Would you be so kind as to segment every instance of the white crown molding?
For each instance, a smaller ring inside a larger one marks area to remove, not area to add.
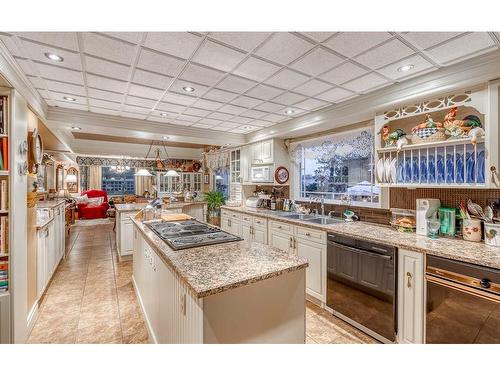
[[[500,77],[500,50],[490,54],[457,64],[384,88],[308,114],[246,135],[247,143],[275,137],[280,138],[292,138],[323,131],[371,119],[379,112],[414,103],[437,96],[449,94],[455,91],[470,88]]]
[[[48,106],[44,100],[33,87],[15,60],[8,51],[4,43],[0,39],[0,73],[11,85],[15,89],[21,94],[28,103],[32,110],[43,120],[45,120]]]

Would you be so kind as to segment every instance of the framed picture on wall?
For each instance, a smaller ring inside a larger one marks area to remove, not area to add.
[[[66,182],[66,186],[67,190],[71,193],[78,193],[79,189],[78,182],[78,171],[75,167],[71,167],[67,169]]]
[[[209,184],[209,174],[204,174],[204,184]]]

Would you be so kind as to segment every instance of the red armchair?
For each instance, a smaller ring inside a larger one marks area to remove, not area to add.
[[[104,197],[104,200],[102,204],[98,206],[90,206],[87,204],[78,204],[79,219],[90,219],[107,218],[107,211],[109,208],[107,192],[100,190],[87,190],[89,191],[82,192],[81,195],[87,195],[88,198]]]

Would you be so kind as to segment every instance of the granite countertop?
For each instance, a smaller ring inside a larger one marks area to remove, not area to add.
[[[41,230],[45,228],[48,224],[54,220],[54,218],[53,217],[49,218],[42,219],[38,217],[37,216],[36,224],[36,228],[37,230]]]
[[[120,212],[125,212],[138,211],[146,207],[147,203],[131,203],[127,204],[115,204],[115,208],[117,212],[122,213]],[[169,204],[162,204],[162,209],[174,209],[181,208],[192,205],[202,205],[207,203],[204,201],[194,201],[192,202],[177,202]]]
[[[436,239],[433,239],[413,233],[401,233],[388,226],[364,222],[340,222],[332,224],[324,225],[283,218],[272,214],[269,210],[263,209],[256,209],[241,207],[229,207],[223,206],[222,208],[233,211],[250,214],[278,221],[289,222],[294,224],[335,233],[386,244],[392,245],[423,253],[466,262],[479,265],[500,269],[500,248],[488,246],[481,242],[471,242],[458,239],[441,237]]]
[[[36,208],[54,208],[60,205],[61,204],[65,204],[67,200],[63,199],[53,199],[55,200],[50,200],[38,201],[36,204]]]
[[[152,231],[139,220],[131,219],[137,227],[143,233],[146,240],[167,265],[173,269],[195,293],[199,299],[228,290],[278,276],[285,273],[302,269],[308,266],[307,260],[286,253],[270,246],[248,241],[239,241],[174,251]]]

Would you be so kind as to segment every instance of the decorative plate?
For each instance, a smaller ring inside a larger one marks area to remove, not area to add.
[[[277,168],[275,172],[275,180],[280,184],[284,184],[288,181],[289,177],[289,173],[288,171],[285,167],[281,166]]]

